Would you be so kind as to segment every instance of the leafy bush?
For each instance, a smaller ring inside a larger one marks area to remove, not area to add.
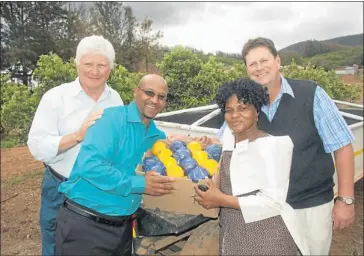
[[[157,66],[166,80],[169,86],[169,93],[171,96],[166,109],[168,111],[193,107],[202,106],[208,104],[212,104],[212,100],[219,86],[223,84],[224,82],[246,76],[246,68],[241,64],[236,63],[231,66],[227,66],[220,62],[218,62],[216,57],[210,56],[208,60],[204,61],[199,58],[199,54],[195,53],[190,49],[179,46],[174,48],[168,53],[166,54],[161,62],[157,63]]]
[[[64,63],[64,61],[57,55],[52,53],[48,55],[41,55],[37,63],[37,68],[33,71],[34,78],[38,83],[38,92],[40,97],[47,91],[52,88],[61,84],[73,81],[77,76],[76,66],[73,58],[68,62]]]
[[[24,144],[22,143],[21,142],[19,136],[14,136],[14,135],[12,136],[7,136],[3,139],[1,139],[1,148],[11,148]]]
[[[315,67],[310,63],[307,64],[307,66],[303,67],[298,66],[294,61],[289,65],[284,67],[281,71],[284,76],[288,78],[297,79],[302,79],[315,81],[317,83],[327,92],[330,97],[337,100],[350,101],[354,101],[359,99],[361,91],[359,86],[351,85],[345,85],[341,79],[337,76],[333,70],[326,72],[323,68],[319,67]]]
[[[124,103],[125,104],[129,104],[133,99],[133,90],[139,82],[142,77],[145,74],[141,73],[136,73],[128,72],[128,70],[122,66],[120,65],[115,65],[113,70],[107,82],[109,86],[116,90],[120,95]]]
[[[186,103],[193,94],[194,88],[194,77],[198,75],[202,67],[202,61],[191,51],[193,50],[178,46],[171,50],[168,54],[166,54],[161,62],[157,64],[157,68],[158,67],[169,86],[169,95],[171,96],[169,100],[168,105],[166,110],[173,110],[177,109],[184,108]],[[194,105],[198,104],[198,102],[194,102],[187,105]]]
[[[2,83],[1,86],[2,101],[1,108],[1,136],[3,140],[8,136],[18,136],[20,144],[26,141],[28,132],[38,103],[38,98],[30,92],[27,86],[13,83]]]

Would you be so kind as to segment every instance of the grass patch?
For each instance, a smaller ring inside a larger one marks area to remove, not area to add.
[[[25,182],[31,179],[37,178],[42,176],[44,172],[44,169],[40,169],[42,170],[30,171],[25,173],[21,175],[19,175],[12,177],[7,181],[5,183],[6,185],[11,186],[17,185],[21,183]]]

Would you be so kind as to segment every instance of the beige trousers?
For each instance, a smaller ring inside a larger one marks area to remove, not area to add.
[[[314,207],[301,209],[296,209],[295,211],[297,214],[306,237],[307,242],[311,255],[328,255],[330,250],[332,238],[332,229],[333,225],[332,220],[332,212],[334,204],[334,200],[322,205]]]

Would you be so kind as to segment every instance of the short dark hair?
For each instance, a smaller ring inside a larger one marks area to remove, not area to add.
[[[258,47],[266,47],[271,52],[274,57],[277,57],[278,53],[274,45],[273,41],[267,38],[259,37],[257,38],[248,40],[245,44],[242,50],[242,54],[244,63],[246,66],[246,57],[250,50],[251,50]]]
[[[261,107],[268,104],[269,97],[268,95],[267,88],[262,86],[254,81],[248,78],[242,78],[237,80],[227,82],[220,86],[214,99],[217,104],[223,113],[225,113],[225,107],[227,102],[231,96],[236,95],[239,102],[243,102],[245,104],[249,104],[253,105],[256,109],[258,113],[261,111]]]

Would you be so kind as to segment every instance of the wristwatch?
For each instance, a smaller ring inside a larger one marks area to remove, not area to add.
[[[344,202],[346,205],[350,205],[354,204],[355,200],[354,197],[345,197],[337,196],[337,200]]]

